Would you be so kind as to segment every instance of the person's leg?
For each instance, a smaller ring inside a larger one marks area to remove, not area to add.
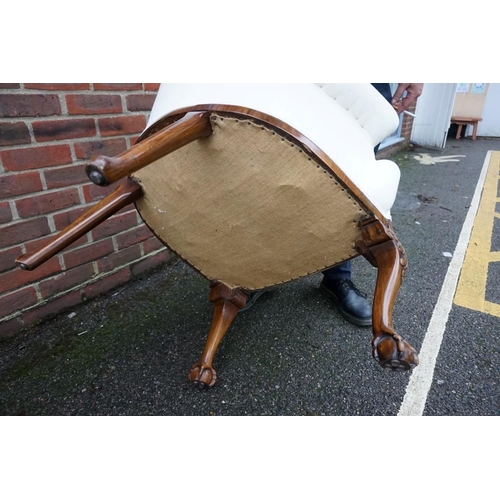
[[[372,323],[372,310],[363,293],[359,291],[351,281],[352,268],[350,260],[323,272],[323,279],[320,286],[322,290],[327,291],[337,305],[341,314],[348,320],[353,323],[362,326],[370,326]],[[390,103],[392,99],[392,95],[389,83],[372,83],[372,86]],[[374,153],[376,154],[381,144],[377,144],[374,149]]]
[[[392,100],[392,94],[389,83],[373,83],[371,84],[390,104]],[[377,154],[380,144],[377,144],[374,149],[374,153]]]
[[[392,95],[389,83],[373,83],[371,84],[389,103],[392,99]]]
[[[350,322],[359,326],[371,326],[372,322],[372,309],[364,294],[358,290],[351,280],[352,268],[350,260],[323,272],[323,278],[320,285],[320,289],[328,294],[333,300],[342,316]]]
[[[348,261],[329,269],[325,271],[323,271],[323,275],[329,279],[327,280],[346,279],[351,279],[352,267],[351,261]]]

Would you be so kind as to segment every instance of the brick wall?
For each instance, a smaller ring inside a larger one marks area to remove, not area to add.
[[[22,328],[126,282],[132,277],[163,263],[168,259],[168,252],[143,223],[133,205],[127,207],[32,272],[17,269],[14,261],[20,254],[32,251],[117,187],[101,188],[89,182],[83,168],[91,156],[98,154],[113,156],[132,146],[144,128],[158,88],[158,84],[137,83],[125,84],[82,83],[78,84],[0,84],[0,337],[14,334]]]
[[[410,142],[414,118],[408,115],[404,114],[403,119],[401,130],[401,136],[404,140],[392,146],[383,149],[378,152],[377,157],[379,159],[383,158],[387,158],[399,151],[403,151],[408,149]],[[416,102],[413,105],[409,107],[408,111],[415,114],[416,106]]]
[[[132,277],[155,267],[169,259],[168,253],[142,222],[133,205],[127,207],[32,272],[21,270],[14,265],[19,254],[34,251],[116,187],[101,188],[89,182],[84,170],[87,161],[95,154],[116,155],[132,146],[144,128],[158,88],[158,84],[137,83],[125,84],[29,84],[0,84],[0,337],[13,334],[22,328],[126,282]],[[378,154],[385,157],[408,146],[413,118],[405,116],[402,133],[406,140]]]

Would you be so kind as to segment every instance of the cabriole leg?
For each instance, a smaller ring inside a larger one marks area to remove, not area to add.
[[[211,285],[209,299],[214,305],[214,314],[208,338],[203,352],[200,361],[192,367],[188,376],[189,380],[198,384],[204,387],[212,387],[216,382],[217,376],[212,364],[217,349],[226,332],[240,309],[245,306],[248,296],[242,289],[238,288],[233,289],[221,283],[217,282]]]
[[[399,241],[392,239],[369,247],[370,261],[375,263],[378,269],[378,273],[373,305],[373,328],[372,351],[373,356],[383,368],[387,368],[396,371],[403,371],[408,370],[418,365],[418,358],[417,351],[394,331],[392,323],[392,315],[394,303],[401,284],[403,275],[406,271],[407,265],[406,255]]]

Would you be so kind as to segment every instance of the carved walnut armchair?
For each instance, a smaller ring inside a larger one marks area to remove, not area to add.
[[[160,88],[146,129],[133,147],[116,157],[95,156],[85,168],[89,177],[96,185],[105,186],[125,178],[118,188],[36,252],[19,257],[17,262],[23,269],[32,270],[128,204],[134,203],[145,223],[168,248],[208,279],[210,287],[209,299],[214,305],[214,316],[202,358],[191,369],[188,379],[205,386],[214,386],[217,377],[213,361],[218,346],[236,315],[245,305],[250,293],[317,273],[363,254],[378,271],[373,307],[372,355],[382,367],[397,371],[410,369],[418,364],[417,352],[394,331],[392,323],[393,306],[407,265],[406,255],[392,228],[390,210],[395,199],[400,177],[399,169],[391,160],[375,160],[373,147],[397,128],[398,120],[395,110],[368,84],[163,84]]]

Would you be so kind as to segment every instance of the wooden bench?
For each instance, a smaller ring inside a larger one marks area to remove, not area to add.
[[[458,126],[456,137],[456,139],[460,139],[463,125],[473,125],[473,133],[472,140],[476,140],[478,122],[483,120],[481,118],[459,117],[451,117],[451,124],[457,124]]]

